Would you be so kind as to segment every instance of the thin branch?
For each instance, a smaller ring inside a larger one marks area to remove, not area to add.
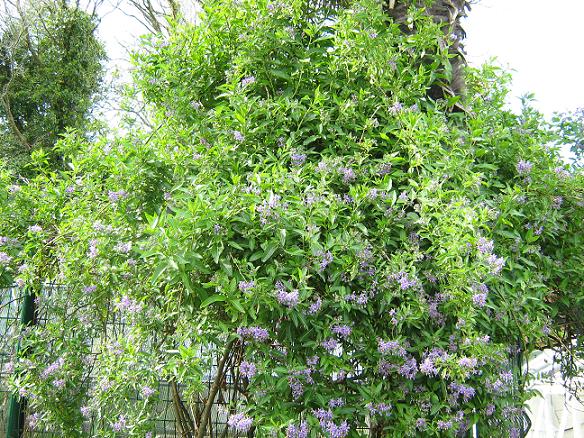
[[[208,396],[202,416],[197,435],[197,438],[204,438],[207,427],[211,413],[211,409],[213,405],[215,398],[224,378],[224,369],[232,348],[236,340],[234,339],[227,343],[225,350],[217,368],[217,374]]]

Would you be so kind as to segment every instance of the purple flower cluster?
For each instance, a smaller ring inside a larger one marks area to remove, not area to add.
[[[553,209],[559,209],[561,206],[563,202],[563,197],[561,196],[554,196],[552,199],[552,205],[551,205]]]
[[[478,250],[481,254],[491,254],[494,248],[494,242],[483,237],[480,237],[478,240],[476,245]]]
[[[4,252],[0,252],[0,265],[5,265],[9,264],[12,259],[12,257],[8,255],[8,254]]]
[[[398,373],[404,377],[411,380],[415,379],[418,369],[417,362],[415,358],[411,358],[407,360],[406,360],[404,364],[399,368]]]
[[[118,417],[118,421],[112,424],[112,428],[115,432],[119,432],[126,428],[127,426],[127,422],[125,416],[121,415]]]
[[[517,170],[520,175],[526,175],[530,173],[532,169],[533,165],[532,163],[528,161],[521,160],[517,163],[516,168]]]
[[[350,302],[354,302],[358,304],[359,305],[363,305],[367,304],[368,300],[368,296],[367,293],[362,293],[357,295],[357,294],[353,292],[345,297],[345,301]]]
[[[123,190],[115,191],[108,191],[108,197],[111,202],[116,202],[122,199],[126,199],[128,195],[126,191],[122,189]]]
[[[131,251],[132,245],[132,243],[131,242],[123,243],[119,242],[114,248],[114,252],[115,251],[122,254],[127,254]]]
[[[247,433],[253,424],[253,420],[241,413],[237,413],[239,414],[234,414],[229,417],[228,422],[228,426],[232,427],[238,432]]]
[[[289,292],[286,291],[281,283],[276,285],[276,298],[279,303],[289,308],[292,308],[298,305],[299,299],[299,290],[295,289]]]
[[[116,305],[117,309],[121,311],[127,311],[130,313],[136,313],[141,311],[142,309],[142,305],[135,300],[132,299],[125,295],[124,295]]]
[[[238,142],[242,142],[244,141],[244,137],[242,133],[240,131],[234,130],[233,132],[233,136],[236,141]]]
[[[354,181],[356,179],[356,175],[353,169],[344,167],[342,167],[338,169],[339,173],[342,175],[344,183],[349,183]]]
[[[144,398],[148,398],[155,394],[155,390],[148,386],[143,386],[141,390],[142,395]]]
[[[48,366],[41,374],[41,378],[46,378],[54,374],[63,367],[64,363],[65,363],[64,358],[60,357],[55,361]]]
[[[441,420],[437,421],[437,429],[440,430],[448,430],[452,428],[452,421],[446,421]]]
[[[292,165],[295,166],[301,166],[305,161],[307,157],[306,154],[298,153],[292,153],[291,156]]]
[[[391,405],[389,405],[385,403],[380,403],[376,404],[370,403],[367,406],[367,407],[371,415],[389,415],[392,408]]]
[[[89,243],[88,257],[91,259],[95,259],[98,255],[98,251],[97,246],[98,241],[94,239],[91,239]]]
[[[302,421],[299,426],[293,425],[289,425],[286,431],[286,438],[307,438],[309,433],[309,429],[308,424],[304,421]]]
[[[304,392],[304,387],[303,385],[297,377],[291,376],[289,378],[288,376],[288,381],[292,394],[293,400],[297,400],[301,397]]]
[[[321,252],[318,254],[321,258],[320,265],[320,272],[324,271],[325,270],[327,266],[331,264],[333,260],[333,256],[331,252],[329,251],[325,251],[327,252]]]
[[[384,341],[380,338],[378,341],[378,350],[382,355],[390,354],[402,357],[405,357],[407,353],[405,349],[399,344],[399,341]]]
[[[505,263],[505,260],[501,257],[497,257],[494,253],[487,258],[487,262],[489,265],[493,274],[499,274],[502,270]]]
[[[329,338],[321,343],[321,344],[325,350],[326,350],[330,353],[332,353],[338,348],[340,344],[339,345],[338,341],[333,338]]]
[[[238,287],[241,292],[247,294],[251,292],[251,290],[255,287],[255,283],[252,279],[252,281],[241,281],[238,283]]]
[[[315,302],[312,303],[309,307],[307,314],[312,315],[317,313],[320,309],[322,305],[322,301],[320,297],[318,297]]]
[[[338,399],[330,399],[328,403],[328,404],[331,409],[333,409],[337,407],[341,407],[345,405],[345,403],[344,399],[340,398],[336,398]]]
[[[476,358],[462,357],[463,358],[459,359],[458,364],[460,367],[469,369],[473,370],[477,367],[478,361]]]
[[[275,210],[280,206],[280,202],[281,198],[279,195],[271,193],[269,199],[266,200],[264,199],[261,204],[256,206],[256,210],[260,213],[260,221],[263,225],[267,224],[269,219],[275,219],[279,216]]]
[[[43,231],[42,227],[38,225],[33,225],[28,228],[29,232],[34,233],[39,233]]]
[[[336,325],[331,328],[331,332],[341,337],[346,339],[350,336],[352,332],[352,328],[350,326],[346,325]]]
[[[244,339],[253,339],[261,342],[265,341],[269,338],[269,334],[267,330],[263,328],[257,327],[239,327],[237,330],[237,334]]]
[[[256,79],[254,76],[247,76],[249,77],[244,77],[241,81],[241,86],[244,87],[250,84],[251,84],[255,83]]]
[[[475,389],[470,386],[456,383],[457,382],[453,382],[449,385],[449,389],[452,391],[452,395],[455,401],[459,397],[463,397],[464,402],[468,402],[476,393]]]
[[[314,415],[319,421],[320,425],[324,432],[329,434],[330,438],[343,438],[347,436],[349,432],[349,427],[346,421],[344,421],[338,425],[333,422],[333,414],[331,410],[325,410],[321,408],[314,411]]]
[[[256,374],[257,369],[255,364],[251,362],[246,361],[242,361],[240,364],[240,374],[249,379],[253,378]]]

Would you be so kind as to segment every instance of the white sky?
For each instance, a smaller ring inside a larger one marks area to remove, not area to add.
[[[548,116],[555,111],[569,111],[584,106],[584,59],[583,55],[584,33],[584,0],[481,0],[479,4],[473,6],[465,25],[467,36],[466,46],[469,62],[476,65],[496,56],[500,65],[510,67],[515,70],[513,74],[513,95],[519,96],[529,92],[535,93],[537,108]],[[513,108],[517,108],[518,98],[512,102]]]
[[[499,64],[513,70],[513,96],[518,97],[529,92],[535,93],[537,108],[549,117],[555,111],[569,111],[584,106],[584,61],[582,46],[584,42],[584,0],[480,0],[472,9],[464,25],[467,32],[466,48],[468,62],[476,66],[496,56]],[[121,46],[134,46],[143,28],[133,19],[117,11],[105,16],[100,27],[101,34],[114,61],[128,58]],[[513,108],[519,108],[519,98],[509,101]],[[184,2],[194,4],[194,0]]]

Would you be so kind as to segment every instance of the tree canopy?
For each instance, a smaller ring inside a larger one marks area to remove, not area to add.
[[[28,163],[33,152],[43,150],[47,160],[56,165],[61,165],[62,156],[56,155],[53,147],[58,139],[69,129],[87,130],[88,117],[100,88],[103,77],[104,46],[96,37],[97,20],[95,15],[91,15],[68,3],[38,0],[31,3],[25,3],[3,13],[0,34],[0,127],[3,136],[0,142],[0,155],[14,168],[22,171],[22,166]]]
[[[97,436],[152,435],[156,382],[162,380],[181,385],[186,406],[201,399],[206,372],[215,359],[217,375],[203,410],[183,426],[202,437],[216,386],[221,386],[227,366],[238,370],[234,384],[240,400],[229,406],[229,425],[240,432],[255,431],[257,436],[363,436],[362,428],[370,424],[371,436],[455,436],[476,422],[491,436],[520,436],[522,404],[531,396],[522,364],[533,350],[551,345],[567,350],[582,339],[583,263],[584,184],[582,172],[562,162],[557,145],[566,137],[526,103],[520,115],[505,109],[508,75],[493,66],[467,70],[465,111],[452,111],[458,97],[433,100],[427,90],[449,78],[450,48],[441,26],[415,7],[407,15],[417,31],[404,34],[375,0],[362,0],[325,17],[305,10],[303,1],[285,2],[206,0],[198,23],[174,27],[168,39],[149,37],[135,56],[134,87],[147,104],[155,130],[128,125],[125,135],[89,140],[70,132],[54,149],[65,158],[69,168],[56,171],[37,162],[38,176],[20,185],[6,169],[0,175],[0,279],[36,290],[38,305],[54,318],[26,333],[21,357],[14,358],[12,385],[30,396],[34,424],[45,424],[72,436],[80,435],[84,418],[96,418]],[[112,338],[105,328],[113,316],[129,323],[129,333]],[[41,293],[43,284],[53,281],[64,286],[49,295]],[[89,389],[83,384],[90,375],[97,384]]]

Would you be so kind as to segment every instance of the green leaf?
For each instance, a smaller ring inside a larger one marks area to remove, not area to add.
[[[201,303],[200,308],[203,309],[214,303],[219,302],[225,302],[227,298],[223,295],[217,294],[213,294],[215,295],[212,295],[206,299]]]

